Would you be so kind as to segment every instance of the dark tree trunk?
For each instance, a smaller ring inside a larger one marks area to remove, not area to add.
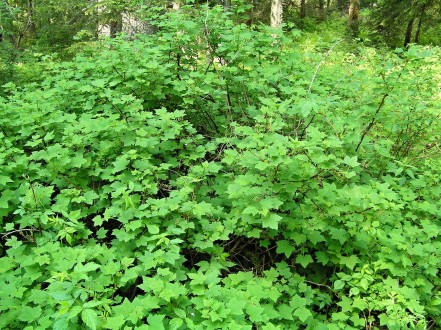
[[[420,15],[417,28],[415,35],[414,42],[417,43],[419,42],[419,38],[421,29],[422,22],[426,7],[426,4],[423,4],[421,8]]]
[[[122,17],[119,13],[117,17],[110,22],[110,28],[109,26],[110,32],[110,36],[111,38],[115,38],[118,32],[119,34],[122,30]],[[117,16],[116,14],[115,16]]]
[[[306,17],[306,0],[301,0],[300,7],[300,18],[302,18],[302,19]]]
[[[413,27],[414,18],[411,18],[408,23],[406,30],[404,42],[404,47],[406,48],[409,44],[411,40],[412,31]]]
[[[337,0],[337,7],[340,12],[346,11],[347,9],[347,1],[345,0]]]
[[[323,19],[325,16],[325,4],[324,0],[319,0],[319,17]]]

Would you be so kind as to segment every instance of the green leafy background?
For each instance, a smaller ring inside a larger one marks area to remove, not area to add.
[[[261,26],[254,29],[233,23],[230,16],[220,8],[201,10],[186,8],[159,21],[156,34],[128,41],[123,37],[104,43],[93,43],[73,60],[47,66],[44,79],[19,86],[10,83],[2,87],[0,129],[0,210],[2,246],[0,264],[0,327],[6,329],[233,329],[420,329],[441,326],[441,301],[439,272],[441,265],[440,155],[439,151],[440,115],[440,49],[416,46],[392,53],[333,41],[317,49],[317,45],[301,46],[293,36]]]

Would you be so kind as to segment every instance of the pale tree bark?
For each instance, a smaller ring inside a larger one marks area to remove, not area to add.
[[[271,0],[271,27],[276,28],[280,28],[282,23],[283,9],[282,4],[282,0]]]
[[[350,0],[349,9],[349,23],[352,23],[353,21],[357,21],[359,17],[359,11],[360,1],[358,0]]]
[[[358,37],[359,31],[359,23],[358,18],[359,20],[359,14],[360,0],[350,0],[349,4],[348,19],[349,29],[351,33],[354,38]]]
[[[29,0],[28,3],[28,12],[29,30],[32,35],[35,35],[36,31],[35,20],[35,7],[34,2],[33,0]]]
[[[180,8],[180,2],[176,1],[172,1],[171,6],[172,4],[172,8],[174,11],[178,11]]]

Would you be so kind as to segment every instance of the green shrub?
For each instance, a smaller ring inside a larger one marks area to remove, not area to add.
[[[282,34],[264,27],[252,30],[244,25],[234,25],[221,8],[199,11],[186,8],[158,22],[158,33],[132,41],[120,39],[88,49],[74,60],[50,67],[44,81],[23,86],[7,85],[1,104],[0,212],[2,233],[0,327],[14,329],[132,329],[294,329],[425,328],[440,322],[439,270],[441,265],[440,172],[437,79],[440,50],[417,48],[395,54],[380,54],[362,47],[355,56],[325,46],[322,53],[302,52]]]

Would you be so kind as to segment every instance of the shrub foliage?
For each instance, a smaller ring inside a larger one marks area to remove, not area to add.
[[[262,26],[254,29],[234,24],[221,8],[201,11],[185,8],[158,23],[156,34],[129,41],[121,38],[108,43],[92,45],[72,61],[49,67],[44,80],[23,86],[5,85],[1,102],[0,215],[2,232],[0,327],[12,329],[357,329],[363,328],[420,329],[441,324],[441,297],[440,293],[441,239],[439,124],[439,49],[414,47],[404,52],[382,53],[365,47],[348,54],[342,45],[322,45],[323,50],[301,51],[287,36]]]

